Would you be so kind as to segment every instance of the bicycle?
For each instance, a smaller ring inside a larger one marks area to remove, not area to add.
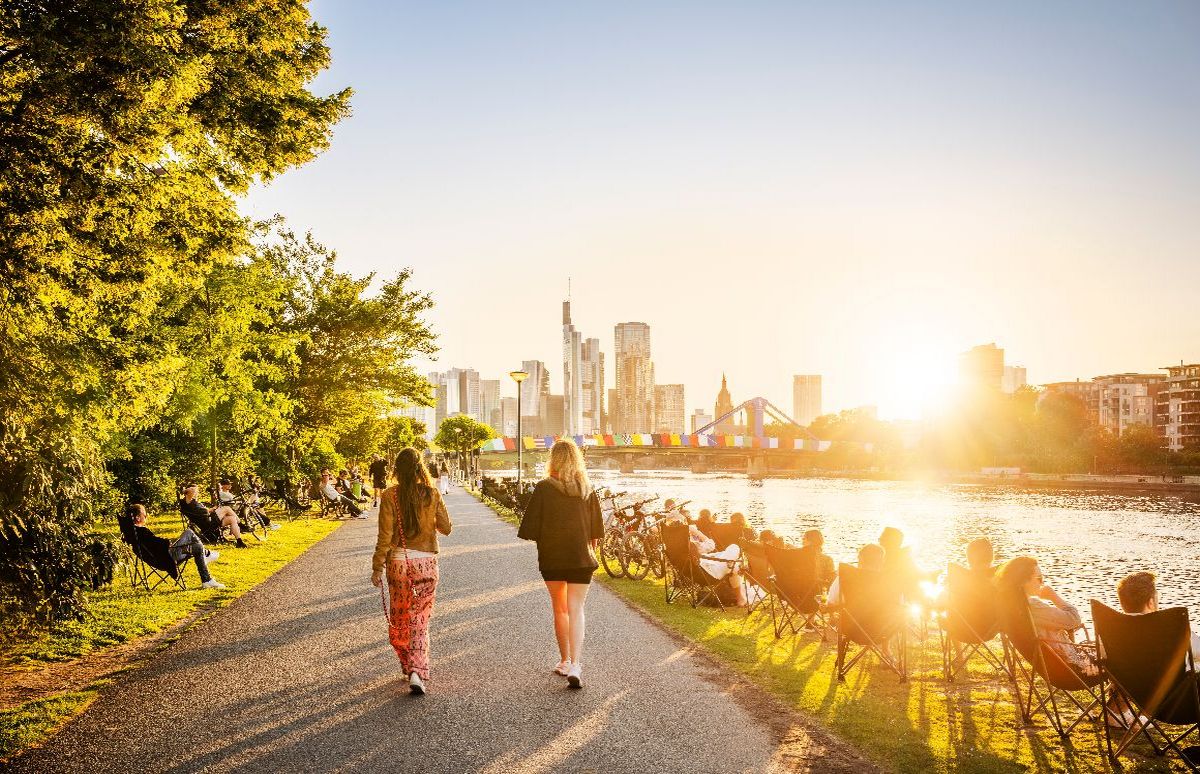
[[[673,504],[669,507],[652,514],[645,514],[637,524],[635,529],[624,536],[624,544],[621,551],[622,567],[625,576],[633,580],[641,580],[651,574],[660,581],[666,574],[666,556],[661,537],[661,526],[691,501]]]
[[[641,507],[658,499],[657,495],[630,505],[620,506],[615,505],[616,495],[608,498],[613,504],[613,509],[601,539],[599,554],[600,562],[607,574],[614,578],[623,577],[625,573],[622,557],[624,553],[625,536],[636,528],[645,515],[641,511]]]

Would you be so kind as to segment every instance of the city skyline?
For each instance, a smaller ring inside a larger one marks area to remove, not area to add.
[[[571,276],[576,328],[602,339],[617,320],[644,320],[656,331],[655,362],[664,379],[687,385],[691,409],[727,370],[741,394],[788,397],[796,373],[822,374],[826,411],[877,402],[882,417],[919,417],[922,395],[953,375],[955,356],[981,342],[1000,342],[1038,384],[1200,360],[1194,290],[1200,283],[1200,236],[1191,224],[1200,203],[1200,147],[1192,139],[1200,118],[1200,50],[1194,44],[1200,9],[1191,4],[1058,6],[933,4],[922,12],[881,3],[865,18],[851,7],[758,4],[754,11],[698,5],[684,16],[649,6],[619,14],[575,3],[530,15],[488,5],[423,6],[323,2],[314,4],[314,16],[329,27],[334,59],[318,88],[355,87],[354,114],[339,125],[328,153],[250,195],[242,211],[261,218],[280,212],[339,252],[340,265],[361,275],[411,265],[416,286],[430,291],[441,353],[421,371],[468,362],[482,373],[504,374],[533,352],[558,372],[558,307]]]

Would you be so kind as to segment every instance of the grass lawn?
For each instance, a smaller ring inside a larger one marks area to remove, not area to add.
[[[931,626],[925,643],[910,641],[908,683],[903,683],[869,656],[840,686],[833,675],[837,648],[832,638],[823,641],[815,632],[775,639],[770,614],[765,606],[748,619],[741,609],[724,612],[711,608],[693,608],[683,599],[667,605],[661,580],[610,579],[601,568],[596,576],[612,590],[671,630],[698,644],[719,662],[739,672],[792,707],[817,720],[887,770],[903,772],[1005,772],[1042,771],[1113,772],[1104,750],[1103,730],[1089,722],[1077,729],[1068,748],[1042,718],[1033,728],[1018,728],[1019,717],[1008,682],[997,679],[979,657],[969,664],[969,674],[948,685],[942,677],[941,652],[936,630]],[[1149,747],[1141,744],[1121,759],[1124,772],[1171,772],[1167,760],[1154,757]],[[516,514],[480,497],[506,521],[517,523]]]
[[[213,577],[226,585],[225,589],[201,590],[195,566],[189,563],[184,572],[190,591],[178,590],[170,580],[151,593],[131,587],[123,568],[118,568],[113,585],[90,595],[88,610],[83,620],[68,622],[35,636],[5,643],[0,650],[0,680],[23,671],[44,668],[48,663],[70,661],[146,635],[160,632],[197,612],[210,611],[227,605],[262,582],[339,526],[340,522],[317,519],[278,520],[282,528],[270,532],[268,541],[261,543],[251,537],[245,550],[221,544],[219,560],[209,565]],[[40,743],[70,718],[87,707],[95,695],[95,686],[83,691],[52,695],[0,712],[0,759],[32,744]],[[156,534],[174,539],[181,530],[179,517],[172,513],[150,518],[150,527]]]

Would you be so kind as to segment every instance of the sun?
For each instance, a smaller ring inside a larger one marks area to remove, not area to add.
[[[914,321],[904,321],[892,327],[882,338],[876,360],[878,377],[874,392],[878,397],[879,418],[889,420],[918,420],[929,415],[945,402],[958,381],[958,354],[962,348],[956,345],[948,332],[937,329],[933,324]]]

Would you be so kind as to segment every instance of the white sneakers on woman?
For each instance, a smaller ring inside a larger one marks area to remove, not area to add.
[[[417,695],[423,695],[425,692],[425,686],[421,678],[418,673],[414,672],[410,676],[409,681],[410,693]]]
[[[557,674],[566,677],[571,667],[571,661],[568,659],[564,659],[555,666],[552,671]]]
[[[573,689],[577,689],[582,688],[581,672],[583,667],[578,663],[572,663],[567,673],[568,686]]]

